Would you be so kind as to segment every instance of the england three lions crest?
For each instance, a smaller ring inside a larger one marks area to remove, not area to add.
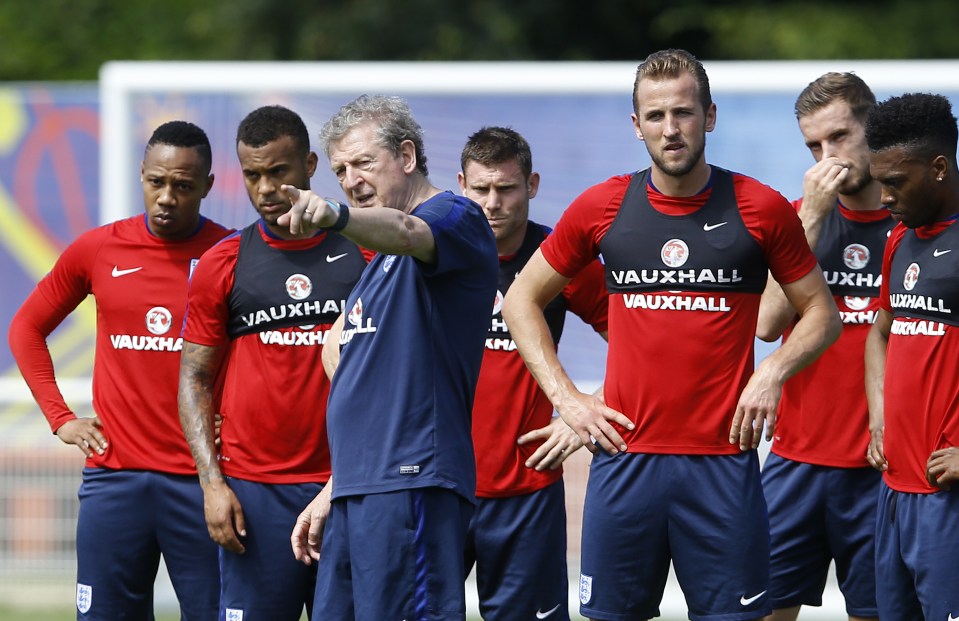
[[[88,613],[92,605],[92,586],[83,584],[77,583],[76,598],[76,602],[77,610],[81,613]]]
[[[586,605],[591,601],[592,576],[581,574],[580,578],[579,595],[580,602],[582,605]]]

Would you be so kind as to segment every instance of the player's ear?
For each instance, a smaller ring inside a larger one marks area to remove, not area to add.
[[[528,198],[532,199],[537,195],[538,189],[540,181],[540,176],[538,172],[533,172],[530,176],[527,183]]]
[[[211,173],[207,179],[206,188],[203,193],[202,198],[206,198],[212,188],[214,184],[215,179],[215,175]]]
[[[630,116],[634,129],[635,134],[640,141],[644,141],[644,137],[643,134],[638,117],[634,112]]]
[[[711,103],[709,107],[707,108],[706,113],[705,132],[712,132],[715,128],[717,117],[717,108],[715,103]]]

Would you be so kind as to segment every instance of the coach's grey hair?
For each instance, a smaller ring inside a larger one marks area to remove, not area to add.
[[[409,140],[414,144],[417,163],[417,168],[424,176],[428,176],[427,160],[424,147],[423,130],[414,118],[407,102],[401,97],[377,95],[363,95],[344,105],[322,128],[318,136],[321,147],[329,157],[331,143],[339,140],[355,127],[368,122],[375,123],[377,127],[375,133],[382,146],[386,148],[394,155],[399,155],[402,142]]]

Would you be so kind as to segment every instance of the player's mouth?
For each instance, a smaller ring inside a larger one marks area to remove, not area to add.
[[[259,204],[259,210],[262,215],[280,215],[288,210],[290,206],[289,203],[283,202],[265,202]]]

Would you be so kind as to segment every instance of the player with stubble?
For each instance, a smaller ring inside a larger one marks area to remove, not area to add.
[[[706,164],[704,136],[716,126],[717,111],[703,64],[682,49],[652,53],[639,67],[634,81],[632,127],[653,160],[649,169],[613,177],[577,197],[510,288],[503,314],[527,365],[559,413],[593,453],[585,501],[579,594],[581,614],[595,620],[648,619],[657,616],[671,561],[693,618],[757,619],[772,612],[767,598],[769,537],[757,450],[764,428],[771,434],[783,381],[821,353],[839,335],[839,316],[794,210],[780,194],[749,177]],[[543,314],[544,306],[601,253],[609,292],[609,343],[603,399],[579,391],[557,359]],[[754,367],[753,345],[760,298],[770,271],[800,315],[791,341]]]
[[[795,621],[802,605],[820,606],[831,560],[834,564],[850,621],[873,619],[877,617],[874,536],[880,477],[864,458],[870,437],[864,379],[864,343],[878,312],[883,248],[894,222],[880,202],[880,186],[869,174],[869,151],[865,135],[866,117],[877,101],[868,86],[855,74],[830,72],[814,80],[798,96],[794,110],[806,145],[816,162],[804,175],[803,196],[793,203],[803,223],[806,238],[822,268],[844,325],[839,339],[817,360],[785,382],[774,438],[762,472],[771,528],[770,597],[774,611],[769,621]],[[773,280],[763,294],[756,336],[767,341],[790,337],[795,312]]]
[[[463,194],[477,202],[483,209],[495,235],[499,260],[499,286],[493,310],[473,410],[472,431],[477,465],[477,508],[471,521],[466,550],[467,572],[475,565],[480,614],[487,621],[534,618],[568,620],[567,532],[562,463],[583,445],[578,436],[558,417],[553,417],[553,406],[524,365],[502,317],[502,300],[518,274],[552,229],[529,219],[530,202],[538,192],[541,176],[533,170],[530,145],[517,131],[502,127],[484,127],[470,136],[462,152],[458,181]],[[602,266],[597,260],[585,269],[544,309],[554,346],[558,346],[568,312],[572,312],[606,338],[608,300]]]
[[[331,473],[325,413],[330,381],[321,370],[324,345],[348,295],[367,262],[356,244],[331,231],[313,231],[295,235],[276,221],[292,207],[282,184],[308,189],[317,164],[305,123],[296,112],[275,104],[251,111],[239,124],[236,135],[236,150],[246,190],[259,218],[203,255],[191,282],[180,377],[180,418],[196,462],[204,494],[204,511],[210,535],[219,546],[222,576],[221,619],[266,618],[276,621],[298,621],[305,607],[311,617],[316,569],[299,564],[288,551],[287,538],[300,511],[322,488]],[[223,380],[219,456],[215,450],[214,396],[221,376]],[[285,391],[274,387],[283,378]]]

